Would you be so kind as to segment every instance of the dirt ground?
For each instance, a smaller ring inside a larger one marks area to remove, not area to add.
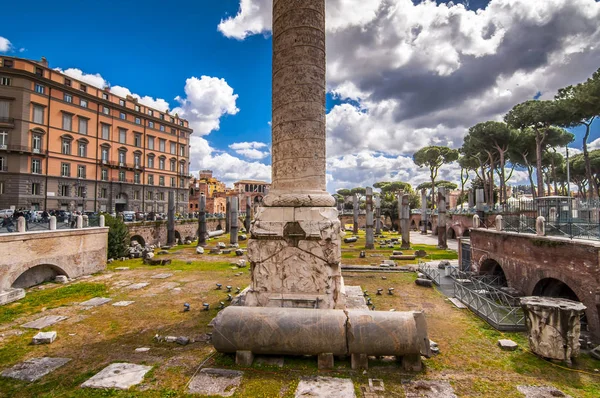
[[[25,299],[0,308],[0,371],[26,359],[46,356],[72,358],[69,363],[36,382],[30,383],[0,377],[0,397],[139,397],[186,397],[187,384],[200,367],[213,367],[245,371],[234,397],[292,397],[301,377],[318,374],[352,379],[359,398],[370,379],[382,379],[386,391],[363,396],[404,397],[404,384],[414,380],[448,381],[458,397],[525,397],[516,388],[520,385],[533,385],[554,387],[573,397],[596,398],[600,396],[600,363],[584,355],[570,368],[538,358],[528,350],[525,334],[519,333],[499,333],[467,310],[456,309],[438,290],[415,286],[415,273],[344,273],[345,285],[356,285],[374,293],[379,288],[395,288],[395,295],[370,296],[379,311],[423,310],[426,315],[430,338],[439,344],[441,354],[425,360],[424,371],[417,373],[404,373],[394,361],[372,359],[366,372],[351,371],[349,359],[336,359],[336,371],[318,371],[315,358],[285,358],[284,367],[254,364],[250,369],[235,366],[233,356],[215,353],[208,342],[209,322],[217,314],[220,301],[228,304],[226,286],[243,289],[249,282],[249,268],[237,268],[237,262],[245,257],[230,255],[197,255],[193,246],[178,246],[162,257],[173,259],[172,265],[161,267],[144,266],[140,260],[115,261],[105,272],[64,285],[49,283],[29,290]],[[153,366],[141,385],[126,391],[81,389],[80,385],[112,362],[128,362]],[[63,315],[69,318],[43,330],[56,330],[58,339],[50,345],[30,345],[32,336],[38,332],[19,326],[45,315]],[[344,263],[361,264],[359,254],[365,245],[362,234],[357,244],[343,246]],[[96,296],[112,298],[110,303],[89,310],[78,304]],[[419,245],[434,259],[456,258],[456,253]],[[509,338],[519,343],[519,350],[512,352],[502,351],[496,346],[499,338]],[[188,346],[157,340],[156,336],[185,336],[193,340]],[[393,250],[385,248],[366,252],[386,256]],[[127,285],[144,282],[150,285],[138,290],[129,289]],[[114,307],[112,303],[125,300],[136,302],[126,307]],[[229,238],[225,236],[209,242],[209,248]],[[165,279],[151,278],[164,273],[173,274]],[[210,303],[210,311],[204,311],[202,303]],[[135,352],[140,347],[151,348],[146,352]],[[362,264],[374,262],[374,257],[368,257]],[[184,303],[190,303],[190,311],[184,312]],[[222,284],[222,290],[216,290],[216,283]],[[117,267],[130,267],[118,272]]]

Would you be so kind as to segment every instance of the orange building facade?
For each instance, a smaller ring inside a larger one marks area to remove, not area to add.
[[[189,181],[189,145],[192,132],[187,121],[165,112],[145,106],[132,97],[123,98],[112,94],[108,88],[100,89],[49,68],[45,58],[40,62],[11,57],[0,57],[0,208],[19,208],[45,210],[61,209],[66,210],[119,212],[128,210],[133,211],[167,213],[168,191],[175,191],[176,211],[183,214],[188,211]]]

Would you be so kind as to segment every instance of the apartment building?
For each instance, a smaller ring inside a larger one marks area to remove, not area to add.
[[[199,178],[190,182],[189,191],[189,212],[199,212],[199,200],[201,195],[205,196],[206,200],[206,212],[212,214],[225,213],[226,205],[226,195],[227,189],[225,184],[214,177],[212,170],[203,170],[199,172]]]
[[[126,210],[148,212],[167,212],[168,191],[175,191],[176,211],[182,213],[188,211],[189,181],[189,145],[192,132],[187,121],[173,114],[145,106],[132,96],[122,98],[111,93],[109,88],[98,88],[49,68],[47,60],[36,61],[12,57],[0,56],[0,208],[53,209],[118,212]]]
[[[250,197],[253,208],[261,203],[263,198],[269,192],[270,184],[264,181],[250,180],[241,180],[234,183],[234,187],[233,192],[229,196],[237,195],[240,199],[240,211],[245,213],[246,207],[247,197]]]

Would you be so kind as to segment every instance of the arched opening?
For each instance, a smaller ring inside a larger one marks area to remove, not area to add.
[[[566,283],[554,278],[544,278],[538,282],[533,290],[532,295],[537,296],[550,297],[566,299],[578,302],[581,302],[577,295]],[[581,330],[588,330],[587,323],[587,317],[584,315],[581,319]]]
[[[146,245],[144,238],[139,235],[135,235],[131,237],[130,241],[136,241],[143,247],[147,246]]]
[[[47,264],[42,264],[28,269],[24,272],[13,282],[12,287],[15,288],[27,288],[38,285],[42,283],[52,281],[58,275],[66,275],[66,273],[61,269],[55,266]]]
[[[470,231],[471,230],[467,229],[463,232],[463,235],[461,236],[465,237],[469,237],[470,235]]]
[[[220,223],[218,224],[217,225],[216,230],[223,230],[223,229]]]
[[[414,219],[411,222],[411,229],[413,230],[417,230],[417,226]]]
[[[175,234],[174,232],[176,242],[178,242],[182,243],[181,238],[181,234],[176,229]]]
[[[428,230],[432,230],[432,223],[430,222],[427,223],[427,228]]]
[[[448,228],[446,233],[447,239],[456,239],[456,234],[453,228]]]
[[[500,264],[496,260],[492,259],[486,259],[481,263],[479,271],[479,275],[485,275],[490,277],[490,282],[496,285],[503,286],[508,286],[506,276]]]

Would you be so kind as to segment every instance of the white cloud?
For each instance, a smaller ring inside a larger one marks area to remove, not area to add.
[[[267,147],[267,143],[257,142],[240,142],[229,145],[229,148],[233,150],[238,154],[243,156],[249,159],[258,160],[266,158],[269,154],[269,150],[260,150]]]
[[[149,96],[142,96],[133,93],[128,89],[124,87],[118,86],[114,86],[109,90],[114,94],[123,97],[131,96],[138,99],[138,102],[146,106],[165,112],[170,108],[169,104],[166,100],[159,98],[153,98]]]
[[[11,50],[12,49],[12,45],[10,41],[9,40],[5,38],[0,36],[0,52],[7,52]]]
[[[597,139],[593,141],[588,143],[588,150],[593,150],[600,149],[600,138]],[[571,147],[570,149],[572,149]]]
[[[188,120],[195,133],[199,135],[206,135],[213,131],[219,130],[220,126],[220,118],[226,115],[236,115],[239,111],[236,105],[237,95],[224,79],[206,76],[200,78],[192,77],[186,80],[185,91],[186,95],[185,99],[179,96],[175,98],[179,105],[173,112]]]
[[[60,68],[55,68],[55,70],[66,75],[98,88],[103,89],[110,85],[99,73],[93,74],[88,74],[79,69],[75,68],[70,68],[63,70]]]
[[[499,120],[513,106],[540,93],[542,99],[553,98],[558,88],[583,81],[597,69],[600,56],[600,2],[593,0],[554,0],[541,2],[526,0],[491,0],[484,9],[475,11],[462,4],[404,0],[327,0],[327,65],[328,91],[344,102],[333,107],[327,116],[329,170],[328,182],[331,189],[342,185],[371,184],[382,177],[393,178],[401,165],[408,174],[397,177],[415,178],[415,182],[421,182],[419,172],[412,172],[411,154],[420,147],[432,144],[458,146],[470,126],[488,120]],[[271,27],[272,0],[243,0],[238,15],[223,20],[219,28],[226,36],[243,39],[253,34],[269,35]],[[449,172],[448,179],[458,180],[458,174]],[[350,168],[343,167],[345,161],[357,163]],[[590,146],[600,148],[600,140]]]

